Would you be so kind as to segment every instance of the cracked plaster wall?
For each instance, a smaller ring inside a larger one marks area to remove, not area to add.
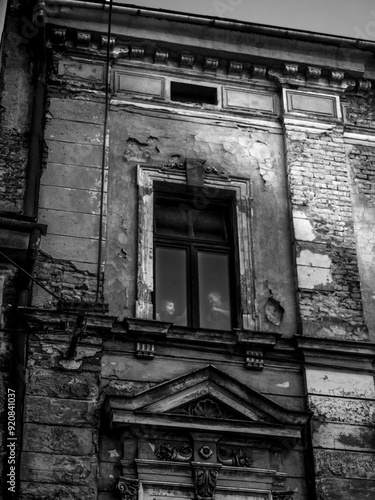
[[[111,114],[110,144],[109,202],[107,256],[105,290],[113,314],[133,315],[136,293],[135,281],[137,258],[136,250],[137,220],[136,163],[161,164],[182,161],[186,158],[204,159],[208,167],[213,167],[228,174],[251,179],[253,192],[253,237],[256,289],[256,305],[263,329],[281,331],[286,335],[292,335],[296,330],[295,303],[293,292],[293,282],[289,228],[282,139],[281,134],[220,122],[175,116],[172,110],[169,116],[130,108],[113,106]],[[265,315],[265,308],[271,297],[278,305],[277,319],[271,314]],[[124,293],[115,293],[122,288]]]

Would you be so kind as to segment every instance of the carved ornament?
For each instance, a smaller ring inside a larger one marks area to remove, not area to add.
[[[143,47],[139,47],[133,46],[131,48],[131,57],[134,59],[143,59],[144,55],[144,51],[145,52]]]
[[[205,164],[203,168],[205,174],[213,174],[218,176],[222,178],[229,179],[229,176],[223,171],[219,171],[216,167],[210,166],[209,166]],[[186,162],[174,162],[170,163],[167,163],[162,165],[162,169],[165,170],[174,170],[172,169],[181,170],[186,170]]]
[[[85,32],[77,31],[77,45],[88,46],[90,46],[89,45],[91,41],[91,33],[87,32]]]
[[[243,69],[243,64],[239,62],[235,61],[230,61],[229,64],[229,73],[234,74],[241,74]]]
[[[299,68],[298,64],[286,63],[284,63],[283,73],[286,75],[295,76],[298,74],[298,70]]]
[[[52,32],[52,37],[54,42],[60,44],[64,44],[66,40],[66,29],[63,29],[59,28],[57,29],[53,29]]]
[[[253,65],[252,64],[251,71],[252,78],[257,78],[259,79],[266,78],[267,73],[267,69],[265,66]]]
[[[320,78],[322,70],[323,69],[319,67],[307,66],[306,71],[306,77],[309,79],[316,79]]]
[[[253,351],[247,350],[246,353],[245,364],[245,368],[247,369],[258,370],[262,370],[264,367],[264,363],[263,352],[261,351]]]
[[[218,478],[219,472],[221,468],[221,464],[211,464],[203,465],[199,463],[192,463],[193,469],[193,478],[194,482],[196,499],[199,500],[213,500]]]
[[[219,59],[217,58],[206,57],[204,60],[204,69],[210,71],[216,71],[218,67],[219,61]]]
[[[213,451],[208,445],[205,445],[200,448],[198,452],[201,458],[202,458],[205,460],[206,460],[212,457]]]
[[[252,461],[249,457],[244,454],[243,450],[239,450],[229,449],[225,447],[220,447],[217,451],[218,462],[225,466],[242,467],[252,467]]]
[[[178,409],[178,413],[182,413],[187,414],[192,416],[209,418],[222,419],[226,418],[230,415],[215,402],[209,399],[205,399],[189,404],[187,407]]]
[[[359,80],[358,79],[357,84],[358,91],[363,92],[367,92],[371,90],[372,86],[371,82],[367,80]]]
[[[156,50],[154,54],[154,62],[157,63],[167,63],[169,58],[169,52],[164,50]]]
[[[138,489],[139,481],[137,480],[125,478],[120,476],[120,477],[116,485],[116,490],[120,492],[122,500],[138,500]]]
[[[342,82],[344,78],[345,74],[343,71],[331,71],[330,74],[330,80],[336,82]]]
[[[194,55],[187,53],[182,52],[180,55],[180,61],[179,59],[180,66],[185,67],[192,68],[192,67],[194,63]]]
[[[108,36],[104,35],[103,34],[100,38],[101,47],[102,49],[106,49],[108,45]],[[110,37],[110,50],[113,51],[115,47],[116,42],[116,38],[114,37]]]
[[[164,443],[155,449],[155,454],[158,460],[167,461],[186,462],[190,462],[193,456],[193,451],[190,445],[186,443],[182,445],[179,449],[169,443]]]
[[[275,500],[293,500],[294,491],[288,491],[280,492],[272,491],[272,499]]]
[[[154,343],[152,342],[137,342],[136,346],[136,350],[135,354],[137,358],[153,359],[155,355]]]

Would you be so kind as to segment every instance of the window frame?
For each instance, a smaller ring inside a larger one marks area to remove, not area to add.
[[[221,213],[225,216],[227,237],[223,240],[213,240],[208,237],[193,237],[189,234],[183,235],[172,235],[154,234],[154,278],[156,274],[156,248],[174,248],[186,250],[186,302],[187,326],[194,328],[205,328],[200,325],[201,314],[200,309],[201,299],[200,292],[201,284],[199,274],[199,254],[203,253],[219,255],[224,255],[228,257],[228,286],[230,313],[230,329],[237,327],[241,322],[239,318],[238,295],[239,284],[238,275],[238,251],[236,238],[237,230],[237,222],[234,216],[234,191],[222,190],[215,190],[215,196],[209,197],[205,195],[205,188],[185,186],[183,190],[179,189],[180,185],[155,181],[154,186],[154,206],[158,198],[163,206],[165,201],[171,200],[174,204],[182,204],[191,209],[201,210],[204,217],[204,210],[208,207],[210,211]],[[157,302],[156,284],[154,290],[154,308]],[[194,199],[198,199],[197,208],[194,207]]]
[[[154,290],[154,196],[156,186],[165,183],[169,185],[175,185],[177,189],[186,189],[187,183],[186,167],[182,164],[177,163],[169,165],[160,165],[138,164],[137,169],[138,203],[138,259],[137,282],[137,296],[135,312],[135,318],[153,320],[154,314],[153,294]],[[233,235],[237,249],[238,261],[238,277],[239,289],[237,295],[238,312],[238,328],[249,330],[258,329],[254,300],[254,280],[252,235],[251,180],[238,177],[229,177],[225,174],[217,172],[216,169],[205,167],[203,184],[200,188],[209,195],[219,190],[220,194],[231,193],[234,199],[234,204],[235,229],[237,233]]]

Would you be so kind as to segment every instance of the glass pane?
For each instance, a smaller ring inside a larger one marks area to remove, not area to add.
[[[231,319],[229,279],[229,255],[210,252],[198,252],[199,301],[200,323],[201,328],[207,328],[223,330],[231,330]]]
[[[155,205],[154,213],[155,223],[155,230],[157,235],[174,236],[186,236],[188,233],[188,224],[187,226],[188,218],[187,211],[181,206],[177,206]]]
[[[192,212],[194,235],[195,237],[212,241],[226,241],[227,238],[224,214],[219,212],[214,212],[193,210]]]
[[[178,249],[161,247],[157,247],[155,251],[155,281],[156,319],[163,321],[172,322],[177,325],[187,326],[187,291],[186,263],[187,257],[185,249]]]

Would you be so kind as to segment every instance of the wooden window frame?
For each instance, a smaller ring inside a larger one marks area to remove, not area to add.
[[[137,169],[138,201],[138,256],[136,318],[152,320],[154,316],[153,294],[154,288],[154,203],[155,183],[163,182],[182,186],[187,186],[187,176],[185,167],[181,164],[163,165],[138,164]],[[228,176],[213,169],[205,168],[203,184],[199,189],[209,197],[214,196],[217,191],[232,193],[234,200],[234,213],[236,220],[236,228],[235,243],[237,247],[238,258],[239,288],[237,299],[239,312],[238,317],[238,328],[249,330],[256,330],[256,319],[254,303],[254,280],[253,261],[251,207],[251,183],[249,179]]]

